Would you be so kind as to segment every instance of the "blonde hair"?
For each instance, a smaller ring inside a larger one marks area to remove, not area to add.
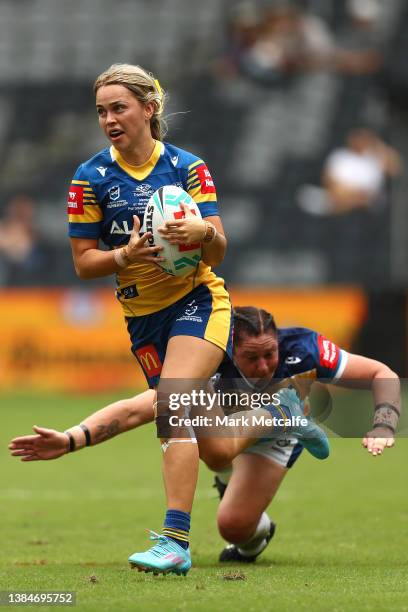
[[[153,75],[137,65],[125,64],[114,64],[97,77],[94,84],[94,93],[96,94],[99,88],[106,85],[120,84],[130,90],[140,102],[144,104],[153,103],[154,107],[154,111],[150,123],[152,137],[157,140],[162,141],[167,131],[167,126],[165,121],[162,116],[167,95],[162,89],[158,80],[155,79]]]

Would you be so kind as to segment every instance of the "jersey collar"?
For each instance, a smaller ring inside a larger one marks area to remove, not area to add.
[[[127,163],[113,145],[110,148],[111,159],[116,162],[123,170],[133,178],[139,180],[143,180],[152,172],[160,157],[164,152],[164,144],[157,140],[151,156],[143,165],[135,166]]]

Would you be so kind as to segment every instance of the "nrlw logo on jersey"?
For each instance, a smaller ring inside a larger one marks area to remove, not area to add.
[[[109,201],[106,205],[107,208],[116,208],[124,206],[127,206],[128,204],[127,200],[121,199],[122,200],[119,199],[120,195],[120,187],[119,185],[115,185],[108,190]]]
[[[116,186],[112,186],[108,191],[109,197],[111,201],[115,201],[119,199],[120,195],[120,186],[118,185],[114,185]]]

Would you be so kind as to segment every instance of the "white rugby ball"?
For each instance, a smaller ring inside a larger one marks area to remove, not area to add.
[[[190,195],[181,188],[174,185],[168,185],[159,188],[150,198],[145,210],[142,231],[150,232],[154,235],[148,240],[149,246],[162,246],[163,250],[158,254],[166,259],[166,261],[156,263],[168,274],[174,276],[185,276],[196,269],[201,259],[201,243],[187,245],[183,244],[173,245],[163,238],[157,230],[167,221],[184,218],[184,214],[180,205],[184,202],[197,217],[201,218],[199,208]]]

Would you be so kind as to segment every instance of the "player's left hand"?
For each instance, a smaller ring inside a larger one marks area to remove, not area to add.
[[[388,428],[376,428],[366,434],[362,441],[362,445],[374,456],[381,455],[384,449],[387,448],[393,447],[395,443],[395,439]]]
[[[58,458],[69,452],[69,438],[65,433],[55,430],[36,426],[32,426],[35,434],[17,437],[10,441],[9,447],[11,455],[21,457],[21,461],[27,461],[50,460]]]
[[[190,244],[202,242],[206,227],[205,221],[192,213],[187,204],[180,203],[180,207],[182,208],[185,218],[168,221],[164,224],[165,225],[157,229],[162,237],[169,241],[170,244]]]

